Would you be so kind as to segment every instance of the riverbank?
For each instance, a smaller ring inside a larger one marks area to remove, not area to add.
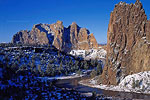
[[[82,74],[73,73],[67,76],[62,76],[48,77],[38,77],[38,78],[46,80],[64,80],[68,79],[81,78],[86,76],[93,70],[82,70]]]
[[[56,80],[55,85],[56,87],[61,88],[67,90],[72,90],[77,91],[84,97],[85,97],[90,100],[133,100],[131,99],[127,99],[123,97],[117,97],[110,95],[112,93],[107,93],[103,94],[103,90],[98,89],[82,85],[78,83],[79,81],[88,79],[91,77],[87,76],[82,76],[84,77],[81,77],[69,79]],[[92,98],[94,97],[95,99]]]
[[[149,86],[150,80],[150,71],[145,71],[147,72],[142,72],[135,74],[126,76],[120,83],[118,86],[109,85],[111,86],[101,84],[97,84],[97,80],[95,79],[89,79],[80,81],[79,84],[80,84],[91,87],[96,88],[107,90],[116,91],[129,92],[133,93],[146,94],[150,95],[150,84]]]

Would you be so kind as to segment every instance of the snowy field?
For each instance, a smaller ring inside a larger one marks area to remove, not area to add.
[[[139,93],[150,94],[150,71],[144,71],[146,72],[142,72],[126,76],[120,83],[118,86],[109,85],[111,86],[109,86],[101,84],[100,85],[96,85],[97,83],[97,81],[93,79],[91,80],[87,83],[86,83],[83,81],[78,82],[83,85],[86,85],[91,87],[98,88],[106,90],[118,91],[131,92]]]

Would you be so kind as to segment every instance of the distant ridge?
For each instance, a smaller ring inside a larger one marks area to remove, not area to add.
[[[12,43],[32,44],[41,44],[39,45],[49,44],[54,45],[57,49],[68,52],[69,51],[73,49],[80,49],[87,50],[93,48],[98,48],[98,44],[95,38],[93,32],[91,35],[88,29],[79,27],[74,21],[68,28],[67,26],[67,28],[63,26],[63,22],[61,21],[57,21],[56,23],[52,24],[38,24],[34,25],[31,31],[23,30],[18,32],[13,36]]]

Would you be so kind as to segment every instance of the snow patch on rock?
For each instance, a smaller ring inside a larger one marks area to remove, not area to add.
[[[101,48],[99,50],[95,49],[85,50],[71,50],[70,54],[74,56],[80,56],[84,58],[85,59],[95,59],[96,58],[101,59],[105,59],[106,58],[106,54],[107,54],[106,50],[105,50]]]

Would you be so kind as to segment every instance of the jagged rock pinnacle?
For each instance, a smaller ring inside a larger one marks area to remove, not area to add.
[[[145,13],[144,9],[142,9],[142,3],[138,0],[133,4],[128,4],[124,5],[123,3],[119,3],[114,9],[115,10],[111,13],[110,20],[108,28],[107,37],[107,55],[106,62],[102,76],[103,80],[103,84],[107,84],[116,85],[120,82],[125,75],[127,75],[139,72],[144,71],[150,70],[147,66],[150,66],[150,63],[146,61],[150,61],[150,48],[149,50],[150,43],[147,41],[150,41],[150,23],[148,23],[147,17]],[[146,41],[148,42],[143,42]]]
[[[72,25],[77,25],[76,22],[72,22]]]
[[[38,44],[43,45],[50,44],[56,47],[56,48],[65,52],[67,52],[73,49],[80,49],[87,50],[91,48],[97,48],[98,46],[97,42],[94,36],[93,36],[89,38],[88,39],[89,35],[89,31],[87,29],[81,28],[74,22],[67,28],[66,29],[63,25],[63,22],[58,20],[56,23],[52,24],[38,24],[34,25],[34,26],[30,32],[25,31],[21,31],[14,35],[13,38],[12,42],[15,43],[32,44]]]
[[[63,23],[63,22],[58,20],[56,23],[62,25]]]
[[[136,0],[136,3],[140,3],[140,0]]]

